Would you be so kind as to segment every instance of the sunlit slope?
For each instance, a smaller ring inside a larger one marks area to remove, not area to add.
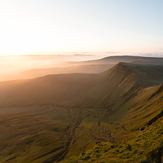
[[[151,125],[161,117],[163,116],[163,84],[159,84],[161,85],[158,85],[139,90],[137,93],[137,95],[128,101],[127,105],[123,106],[127,109],[128,109],[126,115],[122,117],[121,123],[122,123],[127,127],[130,129],[134,130],[141,129],[139,130],[143,130],[146,128]]]
[[[78,158],[72,158],[64,162],[74,161],[76,163],[79,161],[89,163],[93,162],[97,163],[100,161],[109,163],[116,162],[114,163],[124,162],[128,163],[133,162],[137,163],[138,162],[160,163],[163,161],[162,156],[163,158],[163,89],[162,85],[152,87],[146,88],[138,92],[136,96],[129,101],[128,106],[123,106],[119,109],[122,109],[126,114],[123,113],[123,117],[115,121],[114,127],[117,127],[116,122],[121,126],[114,132],[114,130],[111,130],[112,136],[117,138],[113,142],[111,138],[108,140],[101,139],[101,141],[97,140],[98,144],[82,153]],[[119,112],[112,114],[119,114]],[[105,126],[105,132],[107,129]],[[102,138],[104,138],[104,133],[103,136]]]
[[[131,134],[128,130],[125,136],[126,139],[121,139],[121,142],[111,143],[113,142],[108,141],[104,141],[98,142],[95,146],[88,150],[87,150],[77,157],[73,157],[68,159],[62,162],[67,163],[71,162],[76,163],[80,162],[83,163],[93,163],[91,162],[97,163],[101,162],[108,163],[121,163],[119,162],[129,163],[133,162],[134,163],[162,163],[163,151],[163,118],[161,117],[154,123],[144,130],[142,131],[138,131],[134,134],[132,138],[129,135]],[[139,122],[134,122],[137,123]]]

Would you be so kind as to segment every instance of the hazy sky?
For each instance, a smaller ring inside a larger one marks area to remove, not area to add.
[[[154,52],[159,52],[163,51],[163,0],[0,0],[0,54],[19,54],[50,53],[78,51],[134,51],[141,52],[145,51]]]

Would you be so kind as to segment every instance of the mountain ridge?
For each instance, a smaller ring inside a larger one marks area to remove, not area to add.
[[[17,81],[12,87],[12,82],[9,82],[9,86],[5,86],[5,82],[3,82],[2,87],[0,84],[1,91],[5,91],[5,93],[0,95],[2,96],[6,95],[12,97],[12,101],[15,97],[14,90],[19,93],[19,97],[26,99],[32,99],[28,96],[34,97],[35,101],[38,101],[40,96],[41,104],[46,98],[52,99],[50,101],[54,103],[55,99],[63,101],[66,97],[68,101],[70,96],[65,92],[71,92],[73,96],[77,99],[74,95],[81,91],[81,98],[87,101],[87,99],[84,99],[85,93],[86,92],[92,96],[91,90],[95,92],[99,98],[106,91],[106,87],[109,90],[113,90],[114,86],[114,93],[118,98],[118,91],[116,95],[116,90],[121,92],[125,91],[129,91],[132,87],[137,87],[137,89],[140,87],[151,86],[163,82],[163,71],[156,72],[159,70],[163,70],[163,66],[155,66],[151,67],[134,64],[120,62],[112,68],[102,73],[96,74],[82,74],[78,73],[68,74],[48,75],[43,77],[39,77],[39,78],[21,81]],[[22,92],[29,92],[27,97],[24,96]],[[13,95],[7,95],[7,92],[13,92]],[[143,78],[145,72],[146,79]],[[47,97],[44,95],[42,94],[47,94]],[[6,98],[1,101],[5,101]],[[17,87],[19,90],[16,91]],[[111,95],[112,97],[115,95]],[[19,99],[16,103],[18,103]],[[6,91],[5,90],[4,90],[6,87]],[[97,101],[97,99],[94,100]],[[2,88],[3,85],[3,89]]]
[[[86,74],[80,73],[47,75],[42,77],[26,80],[4,82],[0,84],[0,114],[2,126],[0,128],[3,134],[0,138],[2,145],[0,152],[0,162],[8,162],[12,163],[17,162],[32,162],[36,163],[45,162],[59,161],[68,163],[72,162],[76,163],[80,162],[87,163],[97,162],[101,161],[105,162],[114,161],[115,163],[124,162],[128,163],[133,162],[150,161],[160,159],[161,154],[157,155],[157,151],[161,152],[163,139],[162,134],[163,129],[162,127],[163,119],[162,115],[163,101],[163,65],[151,65],[121,62],[110,69],[100,73],[92,74]],[[10,142],[13,146],[7,146]]]

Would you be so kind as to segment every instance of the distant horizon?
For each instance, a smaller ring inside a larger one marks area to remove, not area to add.
[[[20,54],[11,54],[13,55],[9,54],[0,54],[0,57],[7,57],[22,56],[20,57],[27,56],[47,56],[45,57],[52,56],[63,56],[68,57],[72,56],[79,57],[88,57],[86,56],[90,57],[97,56],[99,58],[107,57],[112,56],[133,56],[150,57],[161,57],[162,59],[163,55],[163,52],[147,52],[143,53],[139,52],[106,52],[108,51],[104,52],[82,52],[78,51],[80,52],[71,52],[55,53],[40,53],[22,54],[24,55]]]

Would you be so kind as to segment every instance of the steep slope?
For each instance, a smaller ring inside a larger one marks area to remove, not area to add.
[[[109,70],[99,74],[72,74],[50,75],[39,78],[28,80],[6,82],[0,83],[0,110],[1,124],[0,130],[3,134],[0,138],[1,145],[0,156],[0,162],[32,162],[36,163],[45,162],[52,162],[64,160],[68,162],[72,161],[77,162],[97,162],[101,161],[108,162],[132,162],[139,160],[144,160],[153,159],[153,155],[157,155],[159,160],[162,147],[162,115],[163,101],[162,103],[163,93],[162,87],[163,79],[163,66],[159,65],[145,65],[125,63],[119,63]],[[16,110],[16,112],[13,115],[12,110]],[[157,149],[159,152],[159,157],[157,154]],[[74,159],[73,157],[81,155]],[[12,144],[10,147],[8,144]]]
[[[138,80],[137,84],[141,87],[136,88],[136,94],[128,99],[125,103],[121,104],[114,112],[110,112],[100,119],[100,123],[99,122],[99,118],[97,119],[98,123],[96,127],[99,131],[96,133],[94,132],[98,138],[96,141],[96,145],[88,150],[85,150],[80,156],[76,158],[72,157],[62,162],[66,163],[71,161],[75,163],[79,162],[88,163],[94,162],[96,163],[101,162],[105,162],[109,163],[116,162],[114,163],[124,162],[128,163],[133,162],[137,163],[138,162],[161,163],[163,160],[163,85],[157,83],[163,83],[162,78],[158,75],[162,72],[157,73],[158,67],[154,70],[145,66],[137,67],[136,65],[132,65],[133,69],[132,68],[132,72],[139,72],[135,74]],[[114,129],[109,127],[110,133],[107,132],[108,129],[106,123],[109,116],[114,117],[113,127],[117,129]],[[144,74],[145,70],[149,70],[151,71],[146,71],[147,81],[145,81]],[[103,125],[105,133],[99,133]],[[126,66],[126,64],[121,64],[117,66]],[[151,73],[155,71],[152,79]],[[131,70],[131,65],[128,66],[129,70]],[[99,129],[99,124],[101,125]]]
[[[73,157],[70,159],[63,161],[65,163],[73,162],[74,163],[79,163],[77,162],[86,163],[90,163],[94,162],[96,163],[100,162],[113,163],[111,162],[117,163],[121,162],[128,163],[132,162],[135,163],[162,163],[163,159],[162,160],[163,154],[163,118],[158,119],[153,125],[149,126],[146,130],[137,132],[134,136],[134,137],[130,138],[129,135],[130,133],[126,134],[126,141],[125,139],[121,139],[122,141],[117,143],[113,143],[108,141],[102,142],[102,141],[98,143],[92,148],[91,149],[84,152],[78,157],[75,158]]]
[[[144,89],[141,89],[134,98],[131,99],[128,103],[130,109],[126,116],[123,117],[123,123],[130,128],[135,129],[139,129],[143,130],[147,127],[151,125],[156,121],[163,116],[162,112],[163,110],[163,100],[162,102],[163,96],[163,84],[159,85],[153,86],[152,87],[148,87]],[[135,123],[135,122],[139,122],[140,123]]]
[[[129,101],[133,101],[134,97],[136,97],[140,90],[142,90],[148,87],[155,86],[159,84],[163,83],[163,66],[159,65],[141,65],[126,63],[119,63],[111,69],[101,74],[103,81],[100,87],[98,93],[95,92],[98,90],[98,87],[95,88],[94,95],[99,94],[100,96],[95,104],[97,106],[103,108],[105,108],[105,110],[108,110],[108,114],[105,115],[107,116],[111,113],[115,112],[117,114],[113,114],[116,115],[123,116],[123,115],[127,110],[128,106],[131,107]],[[139,104],[142,101],[138,101]],[[111,116],[112,119],[115,116]],[[101,95],[99,92],[102,91]],[[118,118],[120,117],[116,117],[114,118]]]

